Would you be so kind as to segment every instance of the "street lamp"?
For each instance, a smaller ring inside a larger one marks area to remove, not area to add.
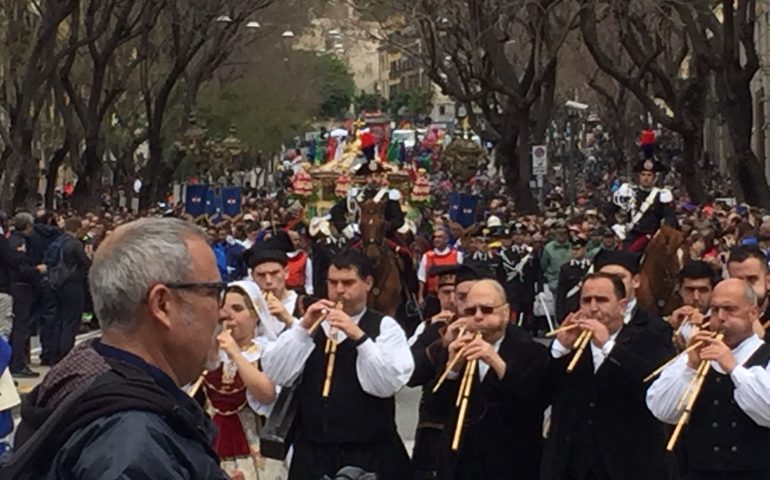
[[[582,118],[582,114],[589,109],[589,105],[569,99],[565,104],[568,112],[567,133],[569,134],[570,150],[565,167],[564,178],[566,181],[566,189],[567,199],[570,204],[574,204],[576,200],[576,193],[577,181],[575,168],[577,160],[578,140],[579,130],[578,123]]]
[[[281,37],[286,38],[291,38],[295,37],[295,36],[294,32],[290,29],[286,29],[281,35]]]
[[[259,22],[255,21],[251,21],[247,23],[246,26],[248,28],[256,29],[261,28],[261,24]]]

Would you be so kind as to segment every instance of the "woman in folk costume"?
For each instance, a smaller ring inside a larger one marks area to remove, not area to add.
[[[221,458],[223,469],[229,473],[241,472],[246,480],[284,480],[287,476],[287,470],[282,462],[262,457],[260,453],[259,434],[264,419],[269,413],[276,396],[276,386],[260,369],[258,365],[266,340],[258,336],[259,317],[252,298],[260,293],[252,282],[238,281],[229,284],[223,309],[228,314],[223,324],[223,331],[217,338],[219,345],[219,367],[205,374],[203,388],[207,401],[207,408],[219,430],[215,443],[215,449]]]

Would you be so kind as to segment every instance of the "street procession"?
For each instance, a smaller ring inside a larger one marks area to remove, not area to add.
[[[770,108],[770,1],[486,0],[407,1],[403,0],[5,0],[0,5],[0,480],[770,480],[770,340]]]

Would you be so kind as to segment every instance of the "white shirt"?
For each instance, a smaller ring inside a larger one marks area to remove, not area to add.
[[[256,349],[241,351],[242,355],[247,359],[249,363],[256,364],[260,358],[269,341],[263,337],[256,337],[253,342],[257,345]],[[246,388],[246,397],[249,407],[257,414],[267,417],[271,412],[274,402],[267,405],[261,403],[252,395],[251,391]],[[223,370],[237,370],[236,365],[224,351],[220,349],[218,353],[220,361],[223,365]],[[281,387],[276,385],[276,398]]]
[[[406,385],[414,370],[414,361],[403,330],[392,317],[386,316],[381,321],[379,336],[375,339],[368,339],[357,347],[356,371],[363,390],[370,395],[382,398],[390,398]],[[307,360],[316,346],[308,331],[296,323],[267,348],[263,354],[262,365],[265,372],[275,383],[282,385],[292,385],[301,374]],[[366,309],[351,318],[357,325]],[[328,333],[328,326],[325,321],[321,327]]]
[[[630,323],[634,315],[637,303],[637,299],[634,297],[628,302],[624,316],[623,322],[625,326]]]
[[[260,335],[265,337],[267,340],[272,341],[278,338],[281,333],[286,328],[286,324],[279,319],[270,314],[265,297],[256,282],[253,282],[258,293],[255,297],[252,297],[260,319]],[[284,307],[291,316],[295,310],[298,297],[297,293],[289,290],[285,298],[281,300]],[[296,318],[292,323],[296,323]]]
[[[622,328],[611,334],[607,342],[600,348],[595,345],[593,341],[589,342],[591,350],[594,369],[595,374],[610,354],[615,345],[615,340],[617,336],[622,329]],[[551,347],[551,353],[552,357],[557,359],[567,355],[573,350],[563,345],[556,338]]]
[[[313,278],[313,272],[312,261],[308,255],[305,264],[305,269],[304,276],[305,280],[304,284],[304,288],[307,295],[314,295]],[[287,253],[288,258],[294,258],[302,252],[301,249],[293,252]]]
[[[760,426],[770,428],[770,368],[757,366],[748,369],[742,365],[762,346],[763,342],[755,333],[732,350],[737,364],[730,376],[735,385],[734,400],[744,413]],[[691,381],[696,376],[696,371],[687,365],[687,355],[680,355],[676,362],[664,369],[660,376],[648,389],[646,399],[647,405],[654,416],[665,423],[677,424],[685,407],[679,408],[679,401]],[[717,362],[711,361],[711,367],[717,372],[725,374]]]
[[[427,255],[423,253],[418,269],[417,276],[419,281],[423,283],[427,283]],[[433,249],[434,253],[439,256],[443,256],[447,255],[452,251],[452,247],[449,246],[442,250]],[[458,264],[463,263],[463,256],[462,252],[458,251],[457,254],[457,260]]]
[[[491,368],[487,363],[482,360],[479,360],[477,366],[478,364],[479,377],[482,382]],[[493,343],[492,346],[495,352],[499,352],[500,345],[501,345],[505,337],[504,335],[500,339]]]

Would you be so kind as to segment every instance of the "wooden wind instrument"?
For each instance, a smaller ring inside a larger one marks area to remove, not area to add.
[[[449,374],[457,363],[468,346],[467,343],[462,349],[458,351],[456,355],[447,365],[444,371],[436,383],[431,393],[436,393],[441,386],[444,382]],[[463,336],[466,330],[466,326],[462,326],[460,330],[457,338]]]
[[[313,335],[315,331],[327,317],[331,310],[323,311],[321,316],[308,330],[309,335]],[[333,309],[340,310],[343,306],[342,302],[337,302]]]
[[[470,395],[477,365],[477,359],[473,359],[468,362],[466,366],[462,381],[460,386],[458,398],[460,399],[458,416],[452,443],[451,447],[453,451],[457,451],[459,447]]]
[[[668,361],[649,374],[642,382],[648,382],[657,376],[666,368],[672,364],[682,355],[689,353],[689,352],[698,348],[703,345],[703,341],[698,341],[691,345]]]
[[[593,334],[591,331],[585,330],[580,335],[576,341],[575,346],[577,350],[567,368],[567,373],[571,373],[573,371],[591,339],[592,339]]]
[[[696,373],[695,377],[688,387],[681,399],[680,403],[686,399],[684,403],[684,410],[667,445],[667,451],[672,451],[678,440],[684,426],[688,421],[692,413],[693,406],[700,392],[711,367],[711,360],[702,360]],[[724,336],[723,332],[716,335],[716,341],[721,341]]]
[[[580,325],[576,323],[560,327],[550,331],[545,334],[546,337],[552,337],[557,335],[562,332],[568,331],[578,327]]]
[[[325,352],[327,356],[327,361],[326,376],[322,391],[322,398],[328,398],[330,391],[334,371],[337,346],[337,341],[332,337],[335,335],[335,331],[330,328],[328,334],[325,347]],[[309,331],[311,335],[314,331],[328,315],[330,311],[327,311],[316,322]],[[336,302],[334,309],[342,309],[342,302]]]

